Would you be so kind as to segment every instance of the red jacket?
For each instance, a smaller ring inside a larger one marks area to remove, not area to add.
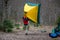
[[[23,17],[23,22],[24,24],[28,24],[28,18]]]

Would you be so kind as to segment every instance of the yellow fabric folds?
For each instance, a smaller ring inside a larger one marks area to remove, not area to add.
[[[24,12],[27,12],[26,16],[31,20],[35,22],[36,23],[37,23],[38,11],[38,6],[31,6],[27,4],[25,4],[24,8]]]

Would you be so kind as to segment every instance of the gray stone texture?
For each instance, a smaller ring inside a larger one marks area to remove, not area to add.
[[[14,20],[22,23],[22,19],[24,11],[24,4],[29,1],[35,3],[41,3],[40,16],[40,24],[45,25],[54,25],[54,23],[55,23],[57,18],[58,18],[59,15],[60,17],[60,7],[59,3],[60,5],[60,0],[9,0],[8,2],[7,9],[8,17],[9,19],[13,19]],[[2,7],[0,3],[0,10],[2,10]],[[4,10],[3,13],[5,13]],[[1,0],[0,2],[1,4]],[[4,4],[3,3],[3,5],[4,5]]]

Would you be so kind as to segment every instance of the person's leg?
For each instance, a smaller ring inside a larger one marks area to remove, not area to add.
[[[25,30],[27,36],[28,34],[28,25],[26,25],[26,32]]]
[[[29,25],[26,26],[28,26],[27,29],[28,31],[29,29]]]
[[[26,30],[26,25],[24,24],[23,30]]]

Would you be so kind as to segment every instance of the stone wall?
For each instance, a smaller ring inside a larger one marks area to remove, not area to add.
[[[19,21],[22,22],[22,17],[24,12],[23,8],[24,10],[24,4],[29,1],[35,3],[41,3],[41,7],[40,16],[40,24],[45,25],[54,25],[55,22],[58,16],[60,16],[60,4],[59,6],[60,2],[59,0],[9,0],[8,4],[8,8],[7,11],[9,15],[8,14],[9,20],[11,18],[12,19],[19,22]]]
[[[56,1],[60,1],[58,0],[41,0],[41,5],[42,3],[41,10],[41,23],[47,25],[54,25],[54,23],[55,23],[58,16],[60,16],[60,8],[58,4],[60,3]]]
[[[2,21],[3,11],[3,0],[0,0],[0,23]]]

